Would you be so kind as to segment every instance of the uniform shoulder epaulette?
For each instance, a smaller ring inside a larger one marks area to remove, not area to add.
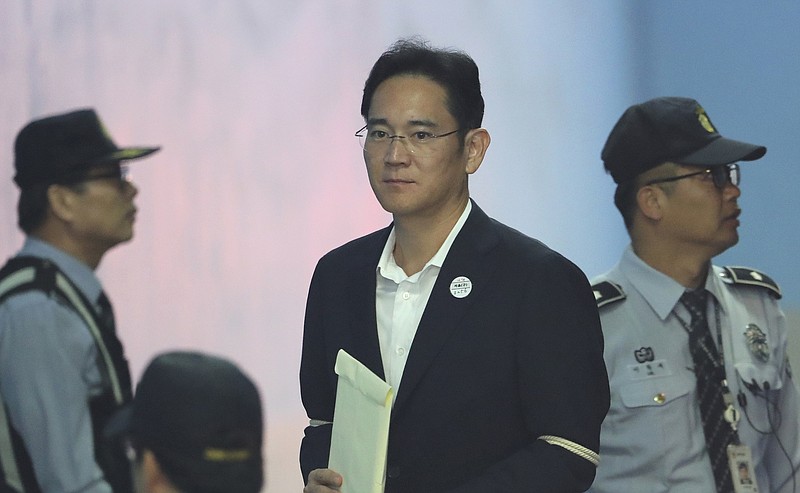
[[[781,290],[777,283],[769,276],[757,270],[748,267],[734,266],[724,266],[719,273],[722,280],[729,284],[737,284],[760,287],[768,290],[776,299],[780,299],[782,296]]]
[[[0,268],[0,302],[9,297],[20,292],[31,290],[40,290],[49,295],[53,294],[60,295],[56,287],[56,276],[59,271],[57,267],[49,260],[36,257],[24,256],[17,256],[9,259],[5,265]]]
[[[598,308],[600,308],[604,306],[615,302],[624,300],[626,297],[625,293],[619,285],[610,281],[602,281],[592,285],[592,289]]]

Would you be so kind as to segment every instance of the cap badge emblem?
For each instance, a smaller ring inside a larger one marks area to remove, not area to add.
[[[714,133],[716,131],[707,115],[702,107],[698,106],[695,111],[698,117],[699,122],[704,129],[710,133]]]

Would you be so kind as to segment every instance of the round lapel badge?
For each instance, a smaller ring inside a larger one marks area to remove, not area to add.
[[[469,295],[472,289],[472,283],[470,279],[464,276],[459,276],[452,280],[450,286],[450,291],[453,296],[460,299],[465,297]]]

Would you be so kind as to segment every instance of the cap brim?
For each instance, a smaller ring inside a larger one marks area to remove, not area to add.
[[[751,161],[759,159],[765,155],[766,151],[765,147],[721,137],[714,140],[704,147],[686,156],[675,161],[681,164],[704,166],[710,166],[723,165],[741,161]]]
[[[86,164],[93,165],[103,164],[113,162],[133,160],[147,156],[160,150],[160,147],[125,147],[117,150],[113,152],[99,157]]]

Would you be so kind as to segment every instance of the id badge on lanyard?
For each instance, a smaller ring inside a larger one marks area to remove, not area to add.
[[[748,445],[728,445],[727,450],[728,461],[735,493],[759,493],[756,477],[752,462],[751,451]]]
[[[739,443],[738,438],[735,443],[727,446],[727,456],[734,489],[734,493],[758,493],[757,480],[753,466],[751,450],[749,446]],[[728,385],[727,379],[723,379],[722,383],[723,393],[723,399],[726,406],[724,413],[724,419],[736,433],[741,414],[733,405],[733,396]],[[722,340],[719,307],[715,302],[715,311],[717,327],[718,346],[722,355]]]

